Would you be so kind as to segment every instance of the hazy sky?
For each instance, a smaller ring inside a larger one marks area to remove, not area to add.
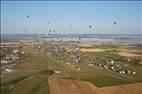
[[[142,30],[142,1],[3,1],[1,4],[1,33],[9,34],[9,33],[13,34],[18,33],[43,33],[47,34],[49,30],[49,29],[54,30],[56,30],[56,33],[83,33],[83,34],[87,33],[108,34],[141,34]],[[92,28],[89,28],[89,25],[92,25]],[[114,22],[115,20],[117,24],[113,24]],[[29,18],[26,16],[30,16]]]

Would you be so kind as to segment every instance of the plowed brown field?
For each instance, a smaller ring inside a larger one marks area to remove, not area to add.
[[[125,85],[121,85],[106,87],[99,88],[92,84],[92,83],[85,81],[71,80],[67,79],[55,78],[51,77],[48,79],[49,84],[50,94],[142,94],[142,83],[130,84]]]

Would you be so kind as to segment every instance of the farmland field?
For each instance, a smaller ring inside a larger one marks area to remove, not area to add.
[[[80,85],[84,84],[87,86],[83,86],[80,88],[84,88],[88,89],[82,92],[90,92],[89,94],[95,94],[91,92],[94,92],[94,88],[90,90],[90,87],[102,88],[98,91],[101,92],[100,90],[104,91],[107,89],[102,89],[109,86],[113,86],[131,83],[142,82],[140,74],[141,74],[141,72],[137,72],[136,76],[133,77],[133,79],[125,78],[118,75],[112,72],[106,71],[103,69],[99,67],[95,66],[88,66],[88,60],[95,57],[94,53],[98,55],[107,57],[112,57],[112,54],[108,51],[95,52],[91,53],[85,52],[84,56],[84,63],[77,63],[71,64],[66,62],[62,63],[61,62],[60,60],[51,58],[46,55],[45,54],[40,52],[37,48],[33,48],[31,44],[29,42],[28,46],[27,43],[23,42],[22,46],[23,46],[22,50],[25,51],[25,57],[18,62],[16,62],[16,67],[15,65],[16,72],[12,73],[2,73],[1,76],[1,90],[2,94],[17,94],[21,91],[24,91],[20,94],[49,94],[52,89],[49,89],[49,85],[53,83],[52,82],[48,82],[50,78],[51,77],[63,79],[69,79],[72,81],[69,83],[77,83]],[[68,56],[65,56],[66,60],[70,60]],[[65,81],[65,86],[66,85],[68,84],[67,81]],[[80,92],[76,90],[74,91],[71,92]],[[68,47],[66,43],[65,47]],[[81,68],[78,71],[77,68]],[[64,93],[68,94],[67,91]],[[81,81],[86,81],[82,83]],[[56,84],[52,84],[55,85],[59,83],[58,82]],[[88,87],[88,84],[92,84],[90,85]],[[50,88],[53,88],[52,85]],[[53,94],[55,93],[50,93]]]
[[[105,87],[99,88],[92,84],[92,83],[85,81],[71,80],[67,79],[55,78],[51,78],[50,76],[49,81],[49,86],[51,94],[58,94],[56,93],[61,94],[140,94],[142,92],[141,88],[142,90],[142,84],[140,83],[135,84],[121,85],[115,86]]]
[[[32,49],[32,48],[28,46],[24,46],[23,50],[25,51],[26,55],[26,57],[22,60],[16,64],[16,72],[11,74],[9,73],[5,74],[1,74],[1,93],[4,94],[17,94],[24,89],[24,92],[20,93],[21,94],[38,94],[39,91],[40,93],[41,94],[49,94],[48,85],[48,75],[51,75],[50,71],[47,70],[48,65],[48,61],[45,56],[44,56],[37,51]],[[29,86],[31,87],[26,87]]]

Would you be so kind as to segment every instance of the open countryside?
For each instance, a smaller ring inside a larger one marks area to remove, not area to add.
[[[142,25],[141,27],[142,19],[142,0],[91,0],[87,1],[83,0],[28,0],[1,0],[1,31],[0,38],[1,36],[0,49],[0,72],[0,93],[3,94],[142,94]]]
[[[79,89],[81,91],[76,91],[77,87],[76,83],[80,83],[83,88],[89,88],[88,91],[93,91],[89,94],[95,94],[94,92],[102,92],[106,90],[109,94],[113,94],[113,92],[116,92],[119,94],[122,94],[122,92],[130,94],[134,91],[126,92],[127,90],[120,89],[120,93],[118,93],[119,89],[117,89],[123,86],[127,88],[135,86],[136,82],[139,87],[135,87],[135,94],[140,94],[140,89],[142,85],[140,82],[142,82],[141,73],[142,75],[141,65],[140,61],[133,65],[135,58],[125,57],[124,61],[118,58],[123,58],[118,54],[116,49],[114,53],[114,48],[107,50],[100,51],[94,52],[85,52],[81,50],[85,46],[80,46],[73,44],[70,42],[61,42],[59,45],[59,42],[53,41],[34,41],[21,41],[13,43],[8,42],[8,44],[4,43],[2,45],[8,48],[6,50],[13,46],[13,50],[10,55],[5,57],[15,56],[15,55],[20,57],[17,60],[9,62],[11,60],[2,58],[1,65],[1,73],[2,71],[1,78],[2,83],[1,91],[7,94],[18,94],[18,92],[24,90],[21,94],[27,94],[28,91],[31,94],[38,94],[38,92],[43,92],[43,94],[56,94],[53,92],[59,92],[55,90],[60,90],[62,88],[71,88],[69,83],[73,83],[75,89],[76,90],[72,92],[80,92],[77,94],[82,94],[81,92],[87,92],[87,91],[83,91]],[[94,46],[94,45],[86,49],[94,47],[94,49],[105,49],[97,46],[99,45]],[[63,91],[58,94],[71,94]],[[59,86],[62,82],[64,86]],[[141,60],[141,57],[135,57]],[[7,61],[7,63],[3,63],[2,61]],[[90,86],[95,89],[91,89]],[[103,93],[95,93],[97,94],[101,94]],[[57,87],[56,89],[52,88]],[[116,57],[113,56],[116,55]],[[10,51],[5,51],[8,52]],[[73,94],[77,93],[72,93]]]

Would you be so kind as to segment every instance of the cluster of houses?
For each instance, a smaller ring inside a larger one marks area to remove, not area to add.
[[[142,57],[138,56],[139,57],[136,56],[132,56],[134,57],[124,57],[123,59],[136,65],[139,65],[137,64],[142,65]]]
[[[14,62],[22,58],[22,57],[24,53],[24,51],[20,51],[16,49],[15,48],[11,54],[7,54],[5,57],[1,58],[1,64],[5,64]]]
[[[83,62],[82,58],[83,54],[78,47],[75,46],[70,48],[66,48],[60,44],[56,44],[44,43],[46,44],[38,45],[37,46],[39,50],[39,51],[43,53],[49,57],[57,60],[61,62],[62,63],[64,62],[65,64],[73,66],[74,64],[79,63],[83,63]],[[97,60],[93,60],[93,62],[88,63],[88,66],[93,66],[95,65],[102,68],[106,70],[112,71],[118,74],[123,75],[135,75],[136,73],[136,72],[131,70],[128,68],[129,64],[119,64],[117,61],[117,63],[114,61],[113,60],[107,61],[104,63],[99,63],[95,61]],[[75,66],[74,67],[78,70],[80,70],[80,68]],[[117,54],[115,51],[114,54]],[[65,59],[66,57],[66,61]]]
[[[64,47],[58,44],[43,44],[38,46],[39,51],[43,53],[49,57],[54,59],[61,60],[59,61],[64,62],[63,59],[64,61],[64,57],[65,51],[66,51]]]
[[[46,44],[42,44],[35,47],[38,47],[39,51],[43,53],[49,57],[52,58],[56,59],[62,62],[65,62],[65,57],[71,58],[69,59],[72,60],[68,62],[75,63],[81,63],[81,54],[82,54],[78,47],[74,47],[70,49],[66,49],[65,47],[60,44],[53,44],[47,43],[49,44],[44,43]]]
[[[82,62],[81,57],[82,54],[78,47],[72,47],[68,49],[63,46],[60,44],[42,43],[44,44],[39,44],[34,46],[39,49],[39,51],[43,53],[47,56],[54,59],[54,60],[58,60],[59,62],[71,65],[71,64],[80,63]],[[78,67],[74,67],[78,70],[80,70],[80,68]],[[67,63],[68,62],[70,63]]]
[[[104,64],[98,63],[94,61],[89,63],[88,66],[92,66],[95,65],[106,70],[112,71],[121,75],[135,75],[136,73],[136,72],[129,69],[128,66],[130,65],[126,64],[117,64],[115,61],[111,60],[111,61]]]
[[[135,64],[140,64],[141,66],[142,62],[142,57],[140,56],[121,56],[123,57],[123,61],[128,62]],[[115,51],[110,52],[114,55],[120,55],[117,53],[119,52],[115,50]]]
[[[13,49],[11,53],[9,53],[5,56],[1,58],[1,72],[4,73],[11,73],[15,72],[15,69],[16,63],[13,62],[16,62],[21,59],[23,58],[24,52],[25,51],[21,51],[17,49]]]
[[[10,64],[1,66],[1,72],[4,73],[11,73],[15,72],[15,69],[16,63],[12,63],[14,64]]]
[[[82,63],[82,59],[81,58],[82,54],[78,47],[73,47],[75,48],[71,48],[71,49],[67,51],[69,55],[70,60],[71,58],[71,63]]]

